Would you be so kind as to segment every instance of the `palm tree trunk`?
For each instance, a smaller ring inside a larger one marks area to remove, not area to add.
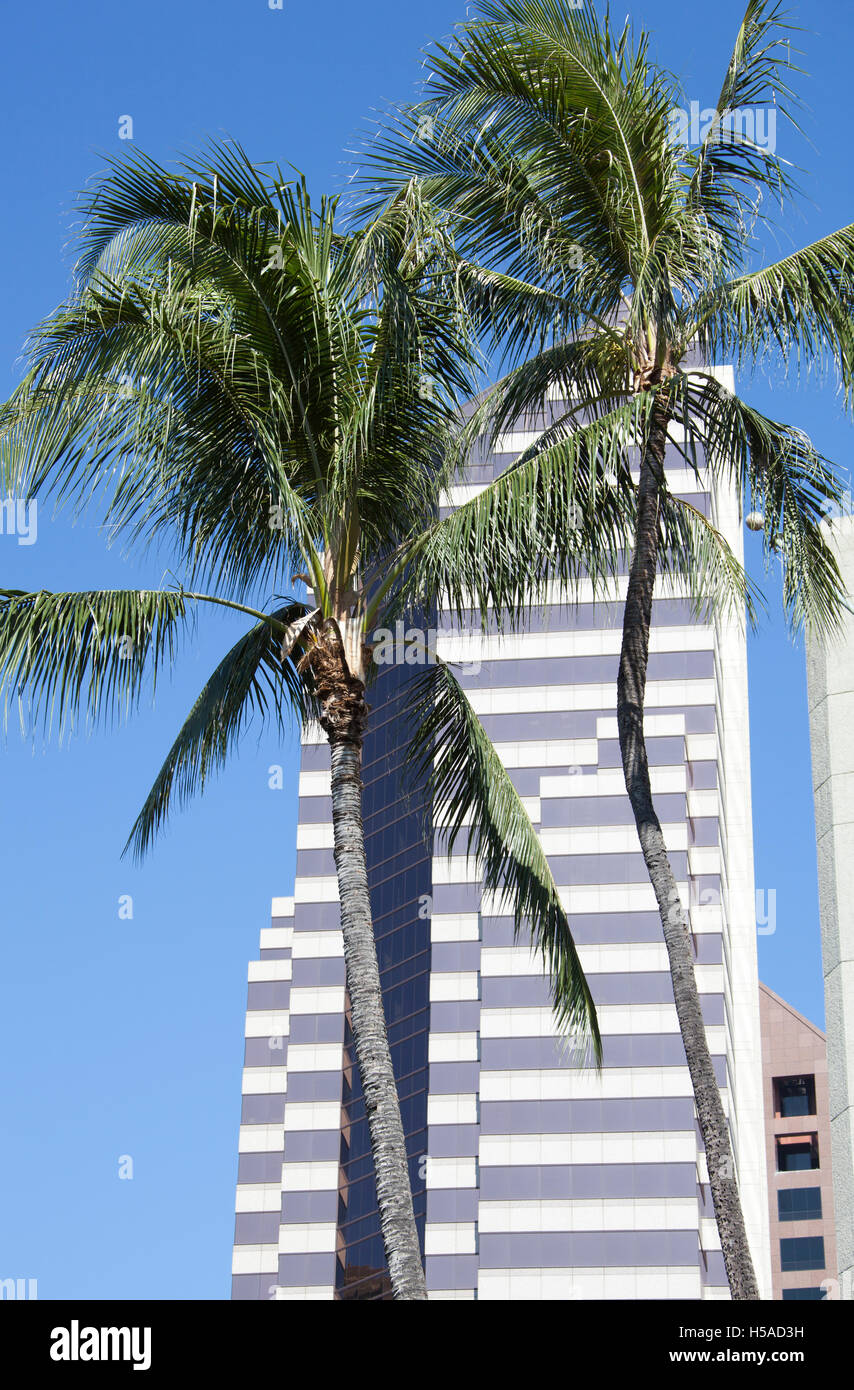
[[[653,802],[643,724],[653,591],[657,568],[659,536],[658,515],[669,415],[665,402],[655,406],[649,436],[644,447],[638,493],[638,516],[625,610],[618,681],[617,712],[623,770],[644,859],[658,904],[669,960],[675,1002],[706,1154],[714,1208],[732,1299],[757,1300],[759,1296],[735,1174],[729,1131],[706,1037],[687,922]]]
[[[362,817],[362,742],[368,715],[364,683],[350,671],[338,627],[327,623],[319,641],[307,652],[304,668],[311,671],[321,711],[320,720],[331,747],[331,786],[335,865],[337,871],[346,974],[352,1029],[370,1133],[380,1222],[393,1296],[397,1300],[427,1300],[426,1286],[411,1193],[405,1138],[387,1033],[382,990],[373,928]]]
[[[372,921],[362,819],[361,747],[352,741],[330,738],[332,761],[331,786],[335,860],[338,878],[347,984],[355,1045],[370,1131],[382,1234],[394,1298],[402,1300],[426,1300],[427,1294],[410,1186],[405,1138],[386,1028],[381,984]]]

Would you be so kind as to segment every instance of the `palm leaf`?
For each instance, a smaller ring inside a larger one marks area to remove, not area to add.
[[[854,399],[854,223],[827,236],[762,269],[738,276],[700,296],[693,313],[709,360],[734,360],[738,366],[774,351],[805,373],[827,364],[836,372],[850,402]]]
[[[138,816],[125,847],[141,859],[149,849],[175,802],[183,806],[194,794],[202,792],[210,775],[224,765],[254,715],[273,720],[281,731],[295,717],[302,722],[314,715],[311,699],[292,661],[282,656],[281,640],[268,622],[261,622],[242,637],[221,661],[204,686],[176,738]],[[306,617],[305,605],[292,603],[273,611],[271,618],[290,627]]]
[[[443,662],[436,663],[414,682],[411,710],[415,730],[406,753],[406,765],[421,795],[423,790],[439,812],[441,831],[450,856],[461,833],[466,833],[466,854],[480,869],[485,891],[495,894],[500,904],[512,906],[515,934],[527,936],[541,956],[549,979],[557,1025],[572,1035],[582,1059],[592,1052],[597,1064],[601,1063],[602,1046],[595,1007],[547,859],[517,791],[456,678]]]
[[[845,607],[843,580],[822,523],[830,507],[841,502],[845,489],[840,471],[817,451],[803,431],[774,421],[740,399],[709,374],[699,371],[684,375],[672,386],[679,402],[677,410],[686,427],[688,447],[701,443],[711,470],[764,515],[764,548],[767,564],[776,559],[782,562],[784,607],[792,627],[830,634],[838,625]]]
[[[153,688],[163,664],[171,665],[178,637],[188,621],[185,597],[181,592],[143,591],[98,591],[59,593],[0,590],[0,688],[5,689],[7,718],[10,699],[18,700],[23,725],[25,708],[31,720],[50,726],[56,717],[61,734],[80,713],[92,720],[124,716],[138,701],[144,685],[150,680]]]
[[[700,211],[730,265],[743,263],[747,207],[752,221],[768,221],[761,209],[761,193],[768,192],[777,204],[791,198],[798,190],[785,164],[768,145],[771,115],[764,146],[729,119],[743,113],[780,115],[799,131],[794,114],[800,104],[787,76],[800,71],[793,61],[790,36],[795,30],[778,0],[749,0],[715,108],[716,119],[712,121],[699,149],[687,158],[688,180],[686,195],[689,203]]]
[[[546,431],[505,470],[474,496],[428,528],[403,551],[412,576],[402,589],[402,599],[429,607],[436,602],[466,621],[472,608],[512,626],[520,623],[556,580],[571,597],[583,579],[592,581],[594,589],[605,591],[618,571],[633,526],[636,497],[631,473],[633,448],[642,437],[651,404],[651,393],[629,399],[615,409],[575,428],[571,418]]]

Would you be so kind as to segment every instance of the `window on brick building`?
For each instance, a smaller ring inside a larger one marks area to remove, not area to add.
[[[784,1118],[816,1114],[815,1075],[803,1075],[778,1078],[774,1079],[774,1106],[776,1118]]]
[[[804,1270],[816,1270],[825,1268],[824,1237],[813,1236],[809,1237],[784,1238],[780,1240],[781,1255],[781,1268],[783,1273]]]
[[[788,1135],[776,1137],[777,1172],[791,1172],[818,1169],[820,1165],[819,1158],[818,1140],[816,1134]]]
[[[822,1216],[821,1188],[816,1186],[783,1189],[778,1191],[778,1213],[780,1221],[820,1220]]]

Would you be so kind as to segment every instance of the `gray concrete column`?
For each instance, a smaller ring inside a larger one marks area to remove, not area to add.
[[[854,614],[848,614],[842,634],[833,639],[807,641],[808,695],[815,804],[826,1016],[832,1161],[841,1299],[854,1299]],[[843,517],[826,524],[850,595],[854,595],[854,517]]]

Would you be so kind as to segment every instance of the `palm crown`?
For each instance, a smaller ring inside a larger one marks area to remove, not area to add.
[[[67,721],[82,709],[91,719],[123,713],[174,656],[181,632],[200,605],[219,604],[245,613],[254,623],[213,672],[177,736],[134,827],[131,844],[145,852],[175,800],[184,801],[224,762],[254,713],[285,727],[290,719],[364,720],[359,691],[372,676],[369,636],[399,615],[420,566],[418,592],[427,602],[466,583],[466,557],[457,550],[457,515],[440,520],[436,502],[460,457],[459,400],[471,393],[474,358],[463,308],[445,289],[446,228],[411,185],[382,217],[354,236],[336,230],[334,201],[313,209],[305,186],[262,177],[235,146],[215,146],[208,159],[170,175],[142,154],[115,164],[86,200],[77,292],[32,336],[30,372],[0,416],[0,445],[8,490],[103,506],[106,525],[140,543],[169,542],[186,577],[169,590],[58,594],[4,591],[0,600],[0,680],[8,696],[28,697],[30,715]],[[595,1012],[551,874],[525,810],[452,670],[437,661],[413,687],[410,765],[424,799],[439,798],[450,853],[461,832],[484,869],[484,885],[512,898],[518,928],[524,923],[548,960],[560,1019],[599,1049]],[[335,700],[336,664],[341,653],[348,688]]]
[[[841,579],[819,523],[843,492],[838,473],[798,429],[769,419],[724,386],[705,364],[727,360],[745,368],[773,351],[806,370],[822,365],[835,371],[850,404],[854,379],[854,227],[847,227],[762,269],[753,269],[760,230],[778,226],[798,191],[788,166],[759,129],[769,110],[794,123],[797,102],[789,84],[794,67],[787,24],[778,4],[750,0],[713,115],[706,111],[700,144],[681,139],[690,104],[674,77],[651,62],[648,37],[599,21],[591,5],[575,8],[560,0],[486,0],[453,41],[431,48],[423,100],[394,114],[373,140],[364,179],[370,208],[414,177],[426,198],[453,216],[456,240],[455,278],[467,291],[472,314],[511,367],[472,425],[498,433],[522,413],[539,411],[548,393],[561,392],[569,404],[514,470],[514,497],[521,506],[536,493],[538,474],[553,463],[564,473],[587,440],[620,471],[631,467],[658,400],[689,465],[696,465],[699,448],[713,471],[763,515],[766,556],[783,558],[785,607],[793,624],[832,628],[839,614]],[[664,488],[660,497],[662,558],[714,598],[754,598],[720,536]],[[542,559],[564,565],[574,526],[565,525],[571,505],[602,506],[601,477],[568,492],[562,514],[544,529],[530,575],[508,576],[513,595],[542,574]],[[494,576],[501,564],[500,552],[488,558]]]

